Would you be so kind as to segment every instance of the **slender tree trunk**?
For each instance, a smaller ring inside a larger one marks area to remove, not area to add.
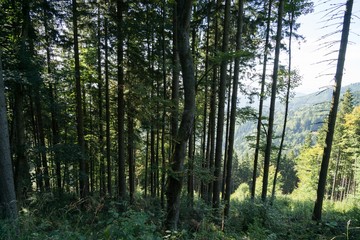
[[[155,132],[153,124],[153,122],[152,120],[150,135],[150,193],[152,198],[155,198],[156,194],[156,183],[155,164]]]
[[[147,198],[148,182],[148,167],[149,163],[148,165],[149,159],[149,130],[147,130],[146,133],[146,141],[145,158],[145,169],[144,190],[144,194],[145,198]]]
[[[233,151],[235,136],[236,113],[237,107],[237,98],[238,86],[240,67],[240,59],[238,56],[235,60],[234,72],[233,85],[231,104],[230,125],[229,133],[228,156],[226,168],[227,168],[226,181],[225,198],[225,206],[224,215],[226,219],[229,216],[230,204],[230,197],[232,189],[232,171],[233,155]],[[242,48],[242,43],[241,39],[242,35],[243,17],[244,7],[244,0],[239,0],[239,6],[237,20],[236,46],[236,51],[240,51]]]
[[[98,94],[98,102],[99,120],[98,124],[99,130],[99,144],[100,150],[99,154],[100,164],[100,197],[104,197],[106,193],[105,167],[104,150],[104,137],[103,114],[103,85],[101,61],[102,57],[101,52],[101,43],[102,45],[101,38],[101,7],[99,3],[98,7],[97,26],[97,42],[98,46],[97,47],[97,60]]]
[[[189,207],[191,207],[192,209],[194,198],[194,149],[195,135],[194,133],[189,137],[188,146],[188,174],[187,185],[188,197],[188,201]]]
[[[221,172],[221,166],[223,142],[224,122],[225,95],[226,89],[227,68],[228,64],[226,60],[222,60],[220,67],[220,79],[218,95],[219,102],[218,105],[217,132],[216,144],[215,153],[214,173],[213,194],[212,203],[214,208],[218,209],[220,205],[220,186],[221,180],[220,176]],[[226,0],[225,5],[225,9],[224,26],[222,44],[222,53],[227,53],[228,49],[229,35],[230,13],[230,0]]]
[[[124,135],[125,133],[124,128],[125,112],[124,89],[124,83],[123,56],[123,39],[124,41],[123,32],[123,4],[123,0],[117,0],[117,64],[118,96],[118,111],[117,115],[118,121],[118,196],[120,200],[124,200],[126,195],[126,187],[125,164],[125,139]]]
[[[52,140],[53,146],[56,146],[60,141],[59,126],[58,124],[56,111],[55,100],[54,92],[56,92],[56,89],[54,89],[52,84],[51,83],[49,89],[50,93],[51,113],[51,126],[53,138]],[[62,193],[61,174],[61,164],[60,159],[58,155],[58,152],[55,148],[54,155],[55,167],[56,177],[57,187],[59,195]],[[48,61],[48,66],[50,66],[50,64]]]
[[[20,201],[27,198],[27,191],[31,191],[31,182],[30,175],[29,171],[30,169],[26,155],[25,133],[24,114],[24,98],[25,94],[23,82],[16,82],[14,89],[14,108],[15,130],[15,153],[16,157],[15,162],[15,187],[17,200]],[[23,19],[22,28],[20,53],[22,56],[20,59],[19,68],[25,76],[24,82],[26,81],[28,68],[28,63],[29,59],[25,59],[31,55],[27,49],[27,45],[29,29],[30,27],[29,2],[25,0],[22,6],[22,15]]]
[[[108,42],[108,18],[109,17],[105,16],[104,23],[104,57],[105,62],[104,66],[105,76],[105,106],[106,136],[106,156],[107,178],[107,191],[109,196],[111,197],[112,195],[112,187],[111,154],[111,149],[110,128],[110,96],[109,75],[109,62],[108,49],[109,51]],[[108,5],[108,1],[106,0],[104,4]]]
[[[161,142],[161,153],[162,157],[161,176],[161,206],[163,210],[165,207],[165,192],[166,170],[165,172],[166,167],[166,163],[165,142],[166,144],[165,137],[166,115],[166,107],[164,104],[163,108],[162,121]],[[167,96],[167,78],[166,73],[167,75],[166,66],[166,43],[165,33],[166,11],[166,1],[164,0],[162,2],[163,6],[162,7],[162,21],[163,19],[162,28],[162,66],[163,88],[163,97],[164,101],[167,101],[168,97]]]
[[[133,107],[129,109],[128,120],[128,157],[129,177],[129,187],[130,199],[130,203],[134,203],[135,185],[135,164],[134,149],[135,151],[134,144],[134,119],[132,114],[134,111]]]
[[[276,40],[275,55],[273,72],[272,81],[271,98],[270,103],[270,108],[267,137],[265,153],[264,165],[263,180],[262,193],[261,197],[262,201],[266,201],[268,183],[268,179],[270,163],[272,146],[273,128],[274,123],[275,105],[277,88],[278,72],[279,60],[280,52],[280,48],[282,33],[282,20],[284,4],[284,0],[280,0],[279,4],[278,15],[277,31]]]
[[[216,94],[218,91],[217,87],[218,85],[218,67],[214,65],[211,85],[210,108],[209,118],[208,143],[208,152],[207,157],[208,165],[210,170],[210,174],[213,175],[214,173],[214,167],[215,149],[216,115]],[[218,28],[219,22],[218,11],[216,11],[214,19],[214,32],[215,30],[214,37],[214,52],[217,52],[218,48],[219,34],[219,26]],[[211,179],[208,186],[208,191],[207,195],[209,205],[212,201],[213,191],[213,185],[214,183],[212,179]],[[217,9],[219,9],[222,2],[218,0],[216,4],[217,4]]]
[[[37,89],[35,95],[35,101],[36,109],[35,107],[38,131],[39,135],[38,134],[39,139],[40,153],[43,171],[43,177],[45,184],[45,189],[46,191],[50,191],[50,179],[48,166],[47,159],[46,149],[45,140],[45,136],[42,115],[43,117],[42,110],[42,105],[41,105],[39,89]]]
[[[283,127],[282,131],[281,138],[277,160],[276,164],[272,190],[271,200],[271,204],[272,204],[275,196],[275,192],[277,180],[278,173],[279,171],[281,158],[282,156],[282,152],[284,144],[288,115],[291,86],[291,82],[292,58],[292,36],[293,32],[294,16],[294,12],[293,10],[290,14],[290,28],[289,35],[288,58],[289,56],[288,65],[288,70],[287,89],[285,103],[285,109]]]
[[[232,80],[231,82],[232,74],[232,63],[230,63],[230,74],[228,84],[227,107],[226,115],[225,140],[224,154],[223,167],[222,179],[221,186],[221,198],[224,199],[225,197],[225,187],[226,183],[227,165],[229,141],[228,140],[229,136],[230,120],[231,104],[232,104],[230,98],[231,100],[231,86]]]
[[[89,185],[88,174],[86,166],[85,153],[84,127],[83,113],[82,98],[82,89],[80,75],[80,62],[79,58],[78,35],[78,27],[77,22],[78,16],[77,5],[77,1],[73,0],[72,6],[73,8],[73,23],[74,45],[75,72],[76,90],[75,88],[76,94],[76,112],[77,132],[78,144],[81,150],[81,154],[79,162],[79,169],[80,197],[83,198],[87,197],[89,190]]]
[[[33,147],[37,147],[37,153],[36,153],[34,162],[35,164],[35,173],[36,191],[44,192],[44,188],[42,171],[41,162],[41,158],[39,142],[39,137],[38,124],[36,124],[37,121],[34,110],[34,104],[33,99],[31,94],[29,94],[29,105],[31,118],[31,122],[33,135]]]
[[[321,220],[323,200],[325,193],[326,182],[327,174],[330,158],[332,145],[337,113],[339,102],[343,72],[344,68],[345,58],[348,41],[352,11],[353,4],[353,0],[347,0],[346,5],[346,9],[344,17],[343,27],[340,46],[336,71],[335,78],[335,86],[333,91],[333,95],[331,107],[328,119],[328,130],[326,136],[325,144],[321,166],[317,191],[317,196],[314,207],[312,218],[315,221],[319,221]]]
[[[335,201],[335,192],[336,182],[338,175],[339,165],[341,156],[341,152],[339,147],[338,151],[336,164],[334,176],[332,185],[331,196],[331,200]]]
[[[202,150],[201,154],[202,158],[202,169],[204,170],[208,170],[207,152],[208,152],[206,137],[207,137],[207,123],[208,101],[208,80],[209,58],[209,51],[210,23],[209,25],[210,17],[210,12],[208,7],[207,14],[207,23],[206,38],[205,69],[205,78],[204,76],[205,82],[204,104],[203,115],[203,126],[202,135],[203,133],[202,140]],[[201,197],[203,200],[207,200],[207,181],[205,181],[202,177],[201,182],[200,193]]]
[[[177,9],[176,4],[174,4],[173,13],[173,57],[172,61],[173,65],[172,74],[172,94],[171,98],[172,102],[171,123],[171,138],[172,136],[171,145],[171,150],[172,154],[173,154],[175,147],[175,141],[174,143],[177,133],[178,129],[179,107],[179,68],[180,70],[179,62],[178,43],[178,39],[177,35],[178,29]]]
[[[260,148],[261,126],[262,128],[263,107],[263,103],[265,98],[265,82],[266,78],[267,60],[269,44],[270,34],[270,24],[272,0],[269,0],[268,4],[268,8],[266,24],[266,37],[264,49],[263,64],[263,68],[261,82],[260,98],[259,105],[259,110],[257,122],[256,138],[256,142],[254,158],[253,174],[252,179],[251,194],[251,198],[253,201],[255,197],[256,183],[257,173],[259,154]]]
[[[3,76],[1,56],[1,48],[0,51],[0,127],[0,190],[0,219],[9,219],[13,221],[17,219],[18,215],[17,204],[15,190],[11,157],[7,116],[5,94],[5,89]]]
[[[192,4],[192,0],[177,0],[177,12],[176,17],[177,21],[177,38],[178,42],[177,44],[182,72],[184,89],[184,108],[180,125],[177,136],[175,140],[175,147],[171,167],[171,171],[168,178],[168,186],[166,195],[167,197],[167,207],[166,226],[170,229],[176,230],[179,217],[180,197],[184,172],[184,161],[186,153],[186,143],[192,132],[195,110],[195,81],[192,57],[189,45],[189,33],[191,14]]]

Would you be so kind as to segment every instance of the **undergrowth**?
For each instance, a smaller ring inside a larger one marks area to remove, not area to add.
[[[264,204],[259,200],[252,201],[247,198],[232,200],[230,217],[222,223],[209,205],[198,199],[192,205],[184,200],[181,204],[181,211],[179,227],[178,231],[169,231],[162,225],[165,215],[158,200],[154,199],[145,199],[140,198],[132,205],[123,204],[113,199],[106,199],[95,197],[90,197],[80,202],[74,195],[63,195],[60,199],[51,194],[35,195],[22,205],[17,224],[19,231],[15,230],[13,223],[0,221],[0,239],[6,240],[11,239],[28,240],[39,239],[43,240],[50,239],[106,239],[142,239],[149,240],[164,239],[168,240],[175,239],[197,239],[201,240],[210,239],[253,239],[257,240],[286,239],[332,239],[341,240],[360,239],[360,212],[358,204],[355,200],[339,203],[335,203],[328,201],[324,201],[323,221],[317,223],[311,220],[313,201],[294,199],[288,196],[281,196],[276,198],[273,205]]]

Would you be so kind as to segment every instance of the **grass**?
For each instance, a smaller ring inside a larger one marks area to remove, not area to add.
[[[344,202],[324,202],[323,220],[318,223],[311,221],[313,201],[297,199],[290,196],[278,196],[272,206],[265,204],[258,200],[253,202],[246,198],[239,199],[233,198],[231,205],[231,217],[225,221],[225,228],[223,232],[220,226],[214,224],[213,211],[209,206],[200,200],[196,200],[191,212],[186,201],[182,201],[179,231],[168,231],[161,226],[165,216],[157,200],[145,200],[139,199],[133,206],[123,205],[113,200],[91,197],[80,203],[74,196],[64,195],[60,200],[50,194],[33,196],[22,208],[18,222],[21,231],[16,235],[10,224],[4,221],[0,222],[0,239],[18,239],[22,240],[43,239],[131,239],[220,239],[270,239],[332,239],[341,240],[360,239],[360,211],[359,206],[355,199]]]

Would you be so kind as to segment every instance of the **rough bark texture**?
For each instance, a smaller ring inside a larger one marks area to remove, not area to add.
[[[182,187],[183,178],[185,174],[184,171],[184,161],[186,153],[186,143],[192,133],[193,124],[195,109],[195,81],[192,57],[189,44],[189,31],[191,14],[192,0],[177,0],[177,12],[176,16],[177,20],[177,27],[178,49],[183,79],[184,91],[184,108],[180,125],[177,136],[174,143],[175,147],[170,171],[168,179],[167,194],[166,192],[167,200],[167,209],[166,224],[167,228],[176,230],[179,217],[180,195]]]
[[[4,218],[13,220],[17,219],[18,214],[17,210],[17,206],[13,174],[13,169],[11,159],[8,126],[7,116],[5,94],[4,92],[5,90],[2,70],[1,53],[0,51],[0,127],[0,190],[0,218]]]
[[[273,129],[274,122],[275,106],[277,87],[278,71],[279,61],[282,27],[282,20],[284,4],[284,0],[280,0],[279,4],[278,13],[277,33],[276,40],[275,55],[273,72],[272,81],[271,98],[270,103],[270,108],[267,137],[265,153],[264,165],[263,182],[261,199],[265,202],[267,194],[268,178],[269,170],[271,154],[272,145]]]
[[[332,146],[336,120],[341,88],[341,85],[344,67],[346,51],[348,42],[348,37],[350,29],[351,16],[352,14],[353,0],[348,0],[346,4],[346,9],[344,17],[342,34],[341,39],[339,52],[337,65],[335,77],[335,86],[333,92],[332,102],[330,111],[328,119],[328,130],[326,136],[325,144],[321,166],[317,191],[317,197],[314,208],[313,212],[312,219],[316,221],[321,221],[323,200],[325,193],[326,181]]]
[[[226,218],[229,216],[230,202],[230,198],[232,187],[232,172],[233,152],[235,129],[236,118],[237,102],[238,83],[239,79],[240,63],[240,59],[238,56],[235,60],[234,72],[233,83],[233,87],[231,103],[230,124],[229,136],[228,151],[228,156],[226,168],[226,175],[225,200],[225,206],[224,215]],[[243,20],[243,11],[244,11],[243,7],[244,1],[240,0],[239,2],[239,6],[237,20],[236,46],[236,51],[241,51],[241,41]]]

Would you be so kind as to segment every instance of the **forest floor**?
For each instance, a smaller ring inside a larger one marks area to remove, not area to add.
[[[162,223],[165,215],[158,200],[150,199],[144,200],[140,198],[131,206],[121,204],[113,200],[90,197],[83,202],[78,201],[75,197],[67,194],[58,199],[51,194],[43,194],[30,197],[21,209],[18,224],[20,230],[16,235],[7,222],[0,222],[0,239],[42,239],[67,239],[122,239],[126,240],[139,239],[245,239],[263,240],[268,239],[347,239],[360,239],[360,211],[359,204],[355,200],[344,202],[335,202],[325,201],[322,221],[318,223],[310,220],[314,201],[296,200],[287,195],[276,198],[272,206],[263,204],[257,200],[253,202],[248,199],[232,200],[231,205],[231,216],[224,222],[225,230],[213,223],[222,221],[213,217],[213,211],[206,203],[196,199],[192,207],[184,201],[181,208],[179,230],[175,232],[167,231],[163,228]]]

